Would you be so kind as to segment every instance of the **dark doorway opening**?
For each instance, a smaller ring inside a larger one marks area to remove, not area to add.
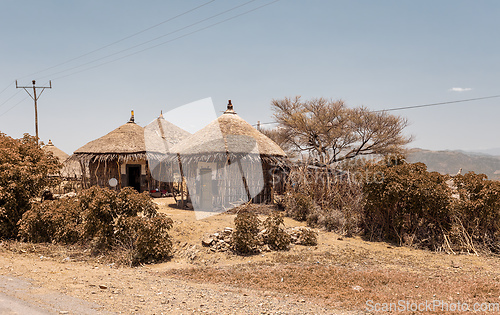
[[[127,170],[128,186],[132,187],[139,192],[141,192],[140,175],[141,177],[141,166],[139,165],[127,165]]]

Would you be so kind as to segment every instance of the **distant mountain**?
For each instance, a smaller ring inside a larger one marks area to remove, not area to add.
[[[500,148],[489,148],[491,149],[478,150],[474,151],[477,153],[490,155],[500,157]]]
[[[427,165],[429,171],[436,171],[443,174],[448,174],[455,175],[462,167],[462,174],[472,171],[476,173],[482,173],[487,175],[489,179],[500,180],[500,156],[487,155],[483,152],[448,151],[435,151],[420,149],[411,149],[408,154],[407,159],[410,163],[421,162]]]

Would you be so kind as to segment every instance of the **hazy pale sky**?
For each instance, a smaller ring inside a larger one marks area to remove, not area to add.
[[[344,100],[350,106],[365,106],[374,110],[499,95],[500,45],[497,34],[500,29],[500,1],[371,1],[310,1],[274,0],[156,1],[103,0],[67,1],[27,1],[2,1],[0,5],[0,131],[16,138],[27,132],[34,135],[34,115],[33,102],[24,90],[15,88],[14,79],[21,85],[31,85],[31,80],[37,80],[37,85],[45,85],[52,79],[52,89],[44,92],[38,101],[40,138],[46,143],[51,138],[55,145],[68,153],[118,127],[129,119],[131,109],[135,110],[136,122],[145,126],[159,114],[198,100],[211,97],[218,112],[224,111],[229,98],[239,115],[250,123],[273,121],[270,103],[273,98],[300,95],[304,98],[323,97]],[[484,100],[393,112],[408,118],[411,124],[405,131],[416,138],[411,147],[473,150],[500,147],[499,135],[500,97]],[[199,113],[187,111],[184,120],[192,119]]]

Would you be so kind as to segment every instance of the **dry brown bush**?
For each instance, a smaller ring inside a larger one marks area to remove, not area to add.
[[[344,235],[352,235],[359,232],[362,218],[363,208],[363,196],[360,184],[350,180],[346,173],[340,172],[328,167],[314,167],[306,163],[293,167],[287,177],[287,189],[284,202],[287,215],[299,221],[307,221],[308,225],[315,227],[322,227],[329,231],[335,231]]]
[[[171,252],[172,244],[168,231],[172,225],[172,219],[156,212],[158,207],[147,194],[140,194],[129,187],[123,188],[119,193],[105,188],[93,187],[82,191],[74,198],[51,201],[47,201],[26,212],[20,222],[20,237],[25,240],[33,242],[47,242],[71,244],[79,243],[88,247],[94,255],[102,254],[120,256],[115,254],[120,251],[124,256],[120,260],[131,265],[141,263],[157,262],[167,259]]]
[[[276,212],[274,212],[264,220],[263,224],[264,228],[263,239],[264,243],[270,246],[271,249],[278,250],[287,250],[290,248],[291,238],[289,234],[285,231],[284,227],[283,214]]]
[[[235,219],[234,218],[235,227],[234,231],[232,235],[232,242],[233,250],[238,253],[243,254],[250,254],[256,252],[259,241],[258,235],[260,230],[259,229],[260,221],[256,214],[246,209],[242,209],[237,215]]]
[[[31,204],[36,197],[40,197],[41,192],[46,188],[53,186],[58,182],[57,178],[49,175],[57,172],[61,166],[58,160],[51,154],[47,154],[36,141],[36,138],[25,134],[23,138],[19,139],[14,139],[0,132],[0,239],[10,238],[11,239],[16,238],[18,234],[18,222],[22,218],[23,214],[31,208]]]

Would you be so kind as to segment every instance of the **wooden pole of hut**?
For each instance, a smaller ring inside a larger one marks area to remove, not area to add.
[[[181,199],[181,208],[184,209],[184,193],[183,188],[184,174],[182,165],[180,155],[181,154],[177,153],[177,157],[180,171],[181,179],[180,187]]]

